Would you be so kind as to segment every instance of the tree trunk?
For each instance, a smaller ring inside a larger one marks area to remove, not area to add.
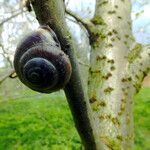
[[[89,81],[89,94],[91,107],[93,108],[93,117],[98,119],[97,124],[99,139],[101,142],[103,149],[124,149],[128,150],[133,148],[133,131],[132,102],[134,90],[132,83],[132,79],[128,71],[128,53],[133,45],[133,40],[131,32],[131,22],[130,13],[131,9],[129,1],[113,0],[107,0],[109,1],[101,0],[97,0],[95,13],[94,17],[92,21],[98,29],[93,35],[95,39],[92,43],[91,58],[90,56],[91,62]]]
[[[132,114],[133,102],[133,95],[138,91],[143,78],[149,69],[150,63],[148,60],[150,56],[150,50],[149,46],[143,47],[135,42],[131,30],[131,4],[129,0],[97,0],[96,3],[95,14],[92,20],[84,20],[68,11],[65,11],[71,15],[86,28],[89,35],[89,40],[91,45],[90,60],[90,66],[88,74],[88,80],[83,79],[78,70],[78,65],[74,53],[75,48],[65,23],[64,9],[62,1],[58,0],[35,0],[31,1],[38,20],[41,25],[49,25],[56,33],[64,51],[70,58],[73,69],[71,80],[64,89],[75,121],[76,126],[86,150],[105,150],[109,149],[114,150],[129,150],[133,149],[133,118]],[[83,71],[86,72],[87,68]]]
[[[132,34],[131,27],[131,4],[129,0],[96,0],[96,9],[95,14],[92,21],[95,25],[97,29],[93,34],[91,43],[92,47],[90,59],[91,63],[89,79],[89,91],[90,103],[93,110],[93,117],[98,119],[97,124],[99,139],[104,150],[105,149],[112,149],[116,150],[120,149],[129,150],[133,149],[133,117],[132,113],[133,103],[133,96],[139,89],[142,80],[146,73],[149,69],[149,61],[148,63],[149,55],[149,47],[142,51],[142,46],[134,41]],[[138,66],[136,65],[141,64]]]

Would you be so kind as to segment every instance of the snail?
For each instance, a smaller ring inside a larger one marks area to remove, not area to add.
[[[46,26],[41,26],[35,31],[34,31],[23,38],[17,47],[16,50],[14,58],[14,67],[17,74],[17,75],[21,81],[23,83],[27,86],[33,90],[44,93],[50,93],[56,91],[65,87],[65,86],[68,82],[70,78],[72,70],[70,61],[68,57],[61,49],[60,44],[54,32],[50,27]]]

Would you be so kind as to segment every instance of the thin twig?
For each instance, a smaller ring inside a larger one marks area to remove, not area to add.
[[[90,36],[92,32],[91,30],[92,26],[93,28],[94,26],[90,20],[81,18],[81,17],[70,10],[66,9],[65,12],[72,17],[76,19],[75,20],[83,25],[88,32]]]
[[[2,78],[1,76],[0,83],[1,84],[9,77],[13,74],[14,74],[15,70],[14,72],[14,69],[11,69],[6,73],[5,74]]]
[[[22,11],[17,12],[19,13],[14,14],[11,16],[3,20],[0,24],[1,27],[4,23],[5,23],[18,16],[23,13],[22,12]],[[24,10],[23,12],[25,12]]]

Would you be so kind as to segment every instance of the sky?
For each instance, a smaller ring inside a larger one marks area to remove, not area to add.
[[[132,19],[134,20],[133,23],[133,33],[137,41],[138,42],[143,44],[147,44],[150,43],[150,2],[149,0],[149,4],[146,5],[140,8],[139,8],[136,6],[135,6],[132,8],[136,11],[132,12]],[[136,17],[136,13],[138,12],[142,12],[141,13],[139,17]]]

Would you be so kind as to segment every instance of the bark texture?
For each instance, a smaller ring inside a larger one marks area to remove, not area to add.
[[[97,130],[101,143],[102,149],[125,150],[129,150],[133,149],[133,118],[132,114],[133,102],[133,96],[138,90],[141,84],[142,80],[146,73],[149,69],[150,63],[148,60],[150,57],[149,52],[149,45],[142,49],[142,46],[134,41],[132,34],[131,27],[131,4],[129,0],[96,0],[96,9],[94,17],[91,21],[94,23],[97,30],[93,32],[91,42],[92,46],[91,57],[90,56],[91,63],[89,81],[89,91],[90,103],[93,110],[93,117],[98,119],[96,123],[97,125]]]
[[[129,150],[133,149],[133,118],[132,114],[133,102],[133,96],[139,89],[144,77],[150,68],[150,61],[148,61],[150,57],[150,46],[143,47],[140,44],[136,43],[132,35],[131,28],[131,5],[130,0],[96,0],[95,14],[92,20],[84,20],[68,10],[66,12],[72,16],[86,28],[89,35],[89,40],[91,45],[90,60],[90,66],[88,74],[89,75],[88,80],[83,80],[78,70],[78,65],[74,54],[75,48],[67,28],[65,20],[64,4],[62,0],[31,0],[37,19],[41,25],[49,25],[55,32],[65,53],[69,56],[73,69],[71,80],[64,89],[75,121],[76,126],[86,150]]]

